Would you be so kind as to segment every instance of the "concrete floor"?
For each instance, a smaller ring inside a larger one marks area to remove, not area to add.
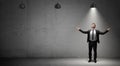
[[[88,63],[88,59],[86,58],[58,58],[48,59],[44,58],[46,59],[41,58],[43,59],[37,58],[30,58],[24,59],[26,58],[22,59],[24,58],[21,58],[17,59],[0,59],[0,66],[120,66],[120,59],[101,59],[103,58],[98,59],[98,62],[96,63],[92,62]]]

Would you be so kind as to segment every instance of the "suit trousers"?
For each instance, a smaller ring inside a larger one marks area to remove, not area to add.
[[[97,56],[97,41],[90,41],[89,44],[88,49],[89,47],[89,54],[88,52],[89,56],[89,60],[93,59],[92,58],[92,48],[94,52],[94,60],[96,60]]]

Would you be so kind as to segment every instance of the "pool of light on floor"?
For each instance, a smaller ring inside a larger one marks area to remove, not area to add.
[[[120,60],[106,59],[99,59],[98,58],[97,63],[92,62],[88,63],[88,59],[58,59],[60,60],[54,59],[54,60],[49,62],[52,64],[63,64],[67,65],[65,64],[70,65],[114,65],[118,64],[116,65],[120,64]]]

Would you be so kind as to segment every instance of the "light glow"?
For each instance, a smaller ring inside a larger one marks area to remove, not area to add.
[[[97,27],[96,25],[96,28],[101,30],[105,28],[106,28],[106,23],[98,11],[97,8],[93,7],[95,8],[90,8],[90,9],[85,18],[83,21],[83,26],[84,28],[82,29],[90,29],[90,27],[92,23],[96,23]]]

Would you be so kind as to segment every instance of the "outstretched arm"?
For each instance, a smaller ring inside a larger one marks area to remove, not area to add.
[[[79,29],[79,31],[85,34],[89,33],[87,32],[89,31],[84,31],[81,29]]]
[[[77,30],[85,34],[86,34],[90,31],[85,31],[81,29],[79,28],[81,27],[76,27]]]
[[[111,28],[107,28],[104,32],[99,31],[99,34],[103,35],[107,33]]]

